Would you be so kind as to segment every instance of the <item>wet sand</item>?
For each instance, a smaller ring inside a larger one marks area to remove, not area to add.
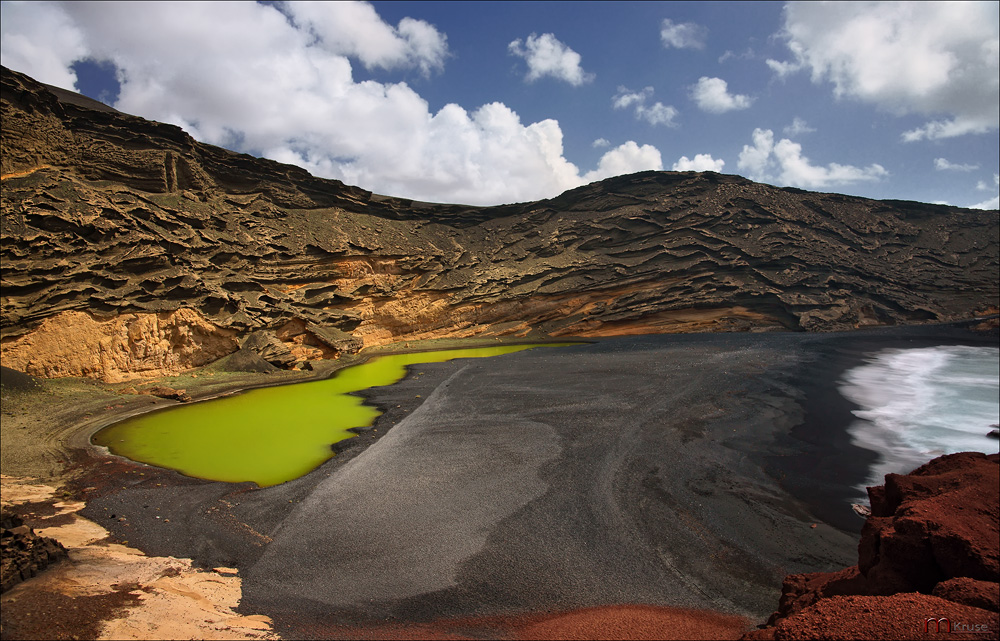
[[[84,514],[148,554],[192,558],[199,567],[237,567],[243,581],[240,613],[271,616],[279,633],[289,637],[400,636],[399,630],[422,630],[421,635],[535,636],[555,621],[601,621],[590,608],[625,605],[652,607],[638,618],[675,607],[725,614],[731,631],[762,621],[776,606],[783,576],[795,572],[832,570],[854,562],[860,522],[845,502],[868,471],[864,451],[851,446],[845,430],[850,408],[835,390],[838,373],[881,347],[998,340],[944,326],[825,335],[789,334],[674,335],[621,338],[567,348],[541,349],[495,358],[417,366],[404,382],[367,393],[386,413],[339,455],[305,478],[270,488],[207,482],[117,460],[88,474],[78,489],[88,499]]]

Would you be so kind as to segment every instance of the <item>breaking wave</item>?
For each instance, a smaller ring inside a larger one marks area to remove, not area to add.
[[[882,484],[886,473],[907,473],[936,456],[965,451],[998,452],[998,440],[987,435],[1000,421],[1000,349],[990,347],[940,346],[914,349],[887,349],[873,355],[866,364],[847,371],[839,383],[839,392],[861,408],[853,412],[857,418],[849,429],[853,444],[879,453],[879,461],[873,465],[866,485]]]

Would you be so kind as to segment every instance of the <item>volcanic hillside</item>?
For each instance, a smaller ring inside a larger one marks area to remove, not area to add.
[[[998,300],[998,213],[898,201],[883,201],[778,188],[716,173],[647,172],[604,180],[543,201],[490,207],[432,204],[381,196],[286,165],[198,143],[179,128],[127,115],[78,95],[42,85],[19,73],[2,69],[2,309],[0,343],[4,365],[38,376],[90,376],[112,381],[180,372],[244,349],[277,366],[290,367],[375,345],[426,338],[481,336],[606,336],[626,333],[767,330],[841,330],[864,326],[962,320],[987,312]]]

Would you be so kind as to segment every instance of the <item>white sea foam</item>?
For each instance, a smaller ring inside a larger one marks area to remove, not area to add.
[[[938,455],[967,451],[996,453],[1000,447],[997,440],[986,436],[1000,421],[1000,349],[988,347],[941,346],[915,349],[888,349],[875,354],[866,364],[849,370],[839,383],[839,391],[862,409],[853,411],[857,419],[849,429],[853,444],[879,453],[881,459],[872,467],[868,481],[859,488],[863,494],[865,485],[882,485],[886,473],[907,473]]]

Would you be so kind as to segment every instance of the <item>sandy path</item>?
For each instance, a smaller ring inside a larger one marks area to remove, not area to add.
[[[76,514],[85,505],[80,502],[52,501],[57,491],[51,486],[31,483],[29,479],[4,476],[2,480],[4,506],[31,504],[54,507],[33,520],[44,525],[46,521],[59,524],[34,528],[37,534],[55,539],[66,547],[70,557],[38,576],[7,591],[2,597],[5,619],[5,638],[33,637],[64,631],[37,627],[37,619],[60,614],[44,610],[56,603],[55,609],[91,610],[112,596],[117,605],[103,613],[114,616],[106,621],[86,620],[87,627],[95,626],[97,639],[276,639],[269,617],[259,615],[243,616],[235,612],[241,597],[241,581],[235,568],[218,568],[209,571],[193,568],[190,559],[148,556],[138,549],[110,542],[108,530]],[[19,606],[22,599],[40,607],[27,609]],[[36,617],[36,622],[26,621],[25,615]]]

